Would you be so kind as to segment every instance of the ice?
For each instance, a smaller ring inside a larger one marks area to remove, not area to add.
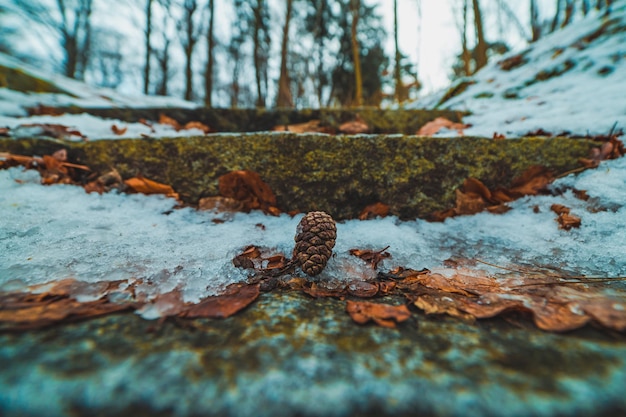
[[[13,168],[0,172],[0,288],[13,288],[70,278],[88,282],[103,280],[142,280],[137,286],[137,293],[148,299],[178,289],[186,301],[194,302],[206,296],[216,294],[229,284],[246,280],[249,272],[233,267],[232,258],[251,243],[290,257],[296,226],[302,216],[267,216],[259,212],[239,213],[224,223],[214,223],[215,213],[174,208],[175,201],[158,196],[130,195],[111,193],[102,195],[85,193],[81,187],[63,185],[41,186],[36,172]],[[480,260],[502,266],[556,267],[575,274],[608,277],[626,276],[624,249],[626,242],[626,159],[603,162],[599,169],[564,178],[553,184],[554,191],[569,188],[585,189],[592,198],[588,201],[579,200],[570,190],[557,195],[529,197],[511,203],[512,210],[501,215],[487,213],[451,218],[441,223],[431,223],[423,220],[401,221],[394,217],[366,221],[352,220],[339,223],[335,255],[316,281],[345,281],[373,279],[376,273],[369,265],[348,253],[352,248],[380,250],[388,246],[393,258],[383,260],[379,268],[384,271],[396,267],[441,269],[447,259]],[[565,205],[583,220],[581,227],[570,231],[560,230],[550,207],[554,203]]]

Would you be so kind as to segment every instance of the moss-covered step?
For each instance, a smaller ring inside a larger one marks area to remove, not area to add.
[[[346,312],[346,300],[314,299],[298,293],[262,293],[257,302],[238,315],[222,320],[166,321],[160,324],[131,314],[116,315],[26,333],[0,334],[0,414],[8,416],[211,416],[236,417],[303,416],[515,416],[623,416],[626,411],[626,343],[620,336],[603,334],[590,328],[564,335],[548,333],[494,319],[474,324],[455,319],[417,314],[394,329],[354,324]],[[383,301],[394,304],[407,303],[403,298]]]
[[[338,130],[341,124],[353,120],[358,116],[370,127],[368,133],[393,133],[414,134],[426,123],[438,117],[444,117],[452,121],[460,122],[464,113],[450,110],[386,110],[375,108],[343,109],[231,109],[209,108],[188,109],[180,108],[92,108],[70,107],[61,109],[69,113],[88,113],[100,117],[118,119],[128,122],[136,122],[142,119],[156,121],[163,114],[174,119],[183,124],[193,121],[198,121],[210,126],[212,130],[219,132],[245,132],[268,131],[272,130],[276,127],[307,122],[313,120],[320,120],[320,126],[334,130]]]
[[[31,155],[49,154],[61,148],[67,148],[70,161],[87,165],[100,173],[116,168],[124,178],[140,175],[171,185],[188,203],[195,203],[202,197],[218,195],[218,177],[234,170],[251,170],[257,172],[276,194],[279,208],[285,211],[325,210],[338,219],[354,218],[369,204],[381,202],[389,205],[391,213],[405,219],[420,217],[425,219],[434,211],[448,208],[454,205],[456,189],[469,177],[477,178],[491,189],[499,186],[508,187],[512,180],[532,165],[543,165],[559,174],[579,167],[579,158],[587,156],[594,143],[590,140],[562,138],[525,138],[500,141],[480,138],[436,138],[394,135],[333,136],[316,134],[256,133],[252,134],[222,134],[183,138],[99,141],[80,143],[62,143],[41,139],[0,139],[0,151]]]

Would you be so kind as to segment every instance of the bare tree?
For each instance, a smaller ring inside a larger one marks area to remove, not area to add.
[[[150,81],[151,63],[152,50],[151,45],[152,23],[152,6],[153,0],[146,0],[146,7],[145,12],[146,20],[144,32],[145,38],[145,50],[144,73],[144,84],[143,88],[144,94],[148,94]]]
[[[399,47],[399,39],[398,16],[398,7],[397,0],[394,0],[393,4],[394,18],[394,35],[395,57],[394,69],[395,91],[394,95],[397,102],[400,103],[407,99],[407,92],[405,87],[402,82],[401,67],[401,60],[402,56]]]
[[[255,73],[257,95],[256,106],[260,108],[265,107],[267,88],[267,74],[269,55],[270,44],[269,27],[269,15],[268,4],[266,0],[258,0],[252,5],[253,19],[252,17],[253,34],[253,57]]]
[[[193,72],[192,61],[194,48],[199,40],[203,30],[201,24],[197,24],[196,19],[194,16],[199,9],[199,5],[197,0],[184,0],[182,5],[183,13],[182,20],[178,22],[178,29],[181,34],[181,42],[185,58],[185,89],[184,98],[190,101],[193,97]]]
[[[214,48],[215,44],[214,39],[214,0],[209,0],[208,7],[210,15],[209,21],[209,25],[207,33],[207,64],[205,74],[205,92],[204,103],[206,107],[211,107],[212,105],[213,82],[214,62]]]
[[[16,6],[21,9],[30,20],[36,23],[44,25],[59,35],[64,56],[63,66],[65,75],[71,78],[83,79],[88,62],[91,43],[91,17],[93,0],[77,0],[67,4],[64,0],[56,0],[53,7],[39,0],[15,0]]]
[[[277,105],[279,107],[293,107],[293,100],[290,88],[290,83],[287,63],[289,38],[289,31],[293,5],[293,0],[286,0],[286,9],[285,20],[283,28],[283,35],[281,47],[281,56],[280,75],[278,84]]]
[[[355,95],[354,104],[359,107],[363,105],[363,85],[360,58],[359,42],[357,36],[357,31],[360,14],[360,0],[350,0],[350,6],[352,19],[351,24],[351,42],[354,66],[355,82]]]
[[[541,36],[541,23],[539,19],[540,13],[539,15],[539,10],[537,0],[530,0],[530,15],[531,37],[531,42],[537,41]]]
[[[482,68],[487,64],[488,60],[487,52],[488,48],[484,33],[482,15],[479,0],[472,0],[474,16],[475,29],[477,42],[474,50],[476,67],[475,66],[475,71],[476,71]]]

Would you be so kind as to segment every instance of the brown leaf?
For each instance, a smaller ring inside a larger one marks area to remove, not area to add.
[[[414,305],[425,312],[427,314],[445,314],[462,319],[466,321],[473,321],[475,317],[470,314],[464,312],[458,309],[453,299],[449,295],[441,296],[434,296],[430,294],[420,295],[414,302]]]
[[[507,193],[511,198],[516,199],[528,195],[536,195],[540,192],[546,189],[547,185],[551,183],[555,178],[549,169],[543,166],[536,165],[530,167],[523,172],[520,177],[513,180],[510,188]]]
[[[192,129],[196,129],[200,130],[204,132],[204,134],[207,134],[211,132],[211,128],[208,126],[198,121],[190,121],[184,125],[183,129],[187,130]]]
[[[420,136],[432,136],[437,133],[443,128],[457,131],[459,135],[463,135],[466,128],[471,126],[467,124],[457,123],[453,122],[443,117],[437,117],[436,119],[427,123],[418,130],[417,135]]]
[[[162,113],[159,116],[159,123],[172,126],[176,131],[178,131],[182,128],[178,121]]]
[[[101,194],[115,189],[121,191],[122,191],[125,184],[121,176],[117,170],[113,169],[113,170],[101,175],[95,180],[88,183],[83,187],[88,193],[95,192]]]
[[[576,228],[580,227],[581,223],[581,218],[577,216],[571,214],[567,214],[563,213],[558,216],[557,221],[559,224],[559,228],[566,230],[571,230],[572,228]]]
[[[148,195],[155,194],[161,194],[174,198],[178,200],[179,196],[173,189],[171,186],[156,182],[140,176],[125,180],[124,183],[131,189],[136,192]]]
[[[310,120],[310,121],[298,124],[282,125],[275,126],[273,129],[275,131],[286,131],[294,133],[305,133],[309,132],[318,133],[332,133],[332,131],[328,128],[320,125],[322,121],[318,120]]]
[[[369,298],[373,297],[378,293],[379,289],[379,285],[376,283],[371,283],[366,281],[356,280],[348,283],[347,290],[348,294],[352,295],[356,297],[365,298]]]
[[[233,198],[224,197],[218,196],[213,197],[206,197],[199,200],[198,206],[198,210],[212,210],[218,213],[229,213],[240,212],[244,210],[244,204],[240,201]]]
[[[371,320],[382,327],[393,328],[399,323],[405,321],[410,318],[411,314],[406,305],[391,306],[393,305],[365,302],[347,301],[346,310],[353,320],[359,324],[365,324]]]
[[[146,119],[142,118],[140,119],[139,119],[138,123],[142,124],[150,128],[151,133],[155,133],[156,131],[154,128],[153,124],[147,121]],[[144,135],[143,133],[142,135]]]
[[[265,213],[274,215],[280,213],[276,207],[276,198],[270,187],[264,182],[258,174],[252,171],[245,170],[233,171],[218,178],[220,196],[236,199],[242,203],[246,212],[257,209],[263,210]]]
[[[111,127],[112,132],[116,135],[121,135],[125,134],[128,128],[129,127],[125,127],[121,128],[119,127],[115,124],[114,123]]]
[[[387,258],[391,258],[391,254],[385,251],[390,247],[388,246],[378,251],[368,250],[354,249],[350,249],[349,252],[352,255],[358,257],[371,265],[373,269],[377,269],[378,265],[382,260]]]
[[[227,289],[225,293],[218,296],[208,297],[201,301],[197,304],[191,305],[182,312],[178,314],[179,317],[192,318],[226,318],[235,314],[248,306],[258,298],[260,291],[258,284],[247,285],[245,284],[232,284]]]
[[[343,299],[346,294],[346,285],[341,283],[319,283],[311,282],[309,286],[305,285],[302,289],[303,292],[315,298],[319,298],[332,297]]]
[[[10,129],[7,127],[0,127],[0,137],[9,137],[10,135]]]
[[[346,122],[340,125],[338,129],[341,133],[348,134],[357,134],[368,133],[370,130],[370,128],[366,122],[358,115],[357,115],[354,120]]]
[[[377,217],[381,217],[382,218],[386,217],[389,213],[390,208],[389,205],[379,202],[366,206],[358,216],[359,220],[366,220],[373,219]]]

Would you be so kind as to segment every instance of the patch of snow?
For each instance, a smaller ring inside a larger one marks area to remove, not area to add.
[[[26,74],[40,79],[54,85],[69,94],[37,93],[22,93],[6,88],[0,88],[0,102],[6,101],[13,104],[0,106],[0,114],[17,116],[25,114],[24,108],[40,105],[53,106],[77,106],[86,108],[113,107],[147,108],[160,107],[196,108],[197,104],[174,97],[153,96],[139,95],[131,96],[123,95],[111,89],[95,87],[90,86],[82,82],[68,78],[58,74],[53,74],[39,70],[5,54],[0,53],[0,66],[17,69]]]
[[[182,290],[185,301],[197,301],[203,297],[217,293],[228,284],[245,280],[248,272],[233,267],[232,258],[248,245],[264,246],[290,257],[296,226],[302,216],[266,216],[259,212],[235,214],[231,220],[220,224],[213,223],[214,213],[174,208],[174,201],[158,196],[112,194],[86,194],[81,187],[63,185],[41,186],[37,172],[13,168],[0,172],[0,288],[37,284],[69,278],[90,282],[101,280],[143,280],[136,292],[150,298],[177,288]],[[422,220],[401,221],[394,217],[365,221],[352,220],[339,223],[336,253],[317,280],[347,281],[372,278],[375,273],[361,260],[348,254],[351,248],[379,250],[388,245],[393,258],[384,260],[378,268],[387,270],[396,266],[437,269],[449,258],[478,259],[500,265],[525,265],[558,267],[573,273],[606,277],[626,276],[626,261],[623,250],[626,239],[626,158],[602,163],[599,169],[559,180],[554,185],[555,189],[570,187],[585,189],[592,198],[588,201],[578,200],[570,190],[558,196],[527,197],[512,203],[512,210],[501,215],[487,213],[451,218],[442,223],[430,223]],[[568,231],[560,230],[550,206],[555,203],[567,205],[582,221],[581,228]],[[159,314],[146,310],[147,317]]]
[[[494,60],[468,80],[474,81],[465,91],[445,102],[441,108],[469,111],[473,114],[463,120],[473,126],[465,130],[465,135],[491,137],[494,133],[503,134],[507,137],[518,137],[540,129],[554,134],[569,132],[575,135],[607,134],[615,122],[622,128],[626,127],[626,100],[623,95],[626,90],[626,1],[615,2],[612,13],[608,16],[596,11],[592,12],[585,18],[539,40],[521,53],[525,63],[507,71],[501,68],[499,63],[520,53],[512,53],[498,60]],[[428,107],[436,105],[444,94],[440,92],[425,100],[416,102],[414,106]]]

